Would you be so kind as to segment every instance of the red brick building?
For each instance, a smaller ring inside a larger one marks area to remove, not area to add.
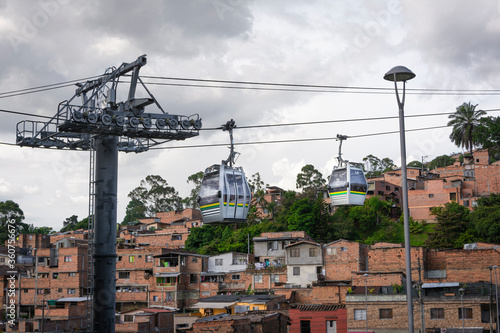
[[[289,331],[291,333],[314,332],[339,333],[347,333],[347,310],[344,304],[293,304],[289,310],[289,315],[291,323]]]

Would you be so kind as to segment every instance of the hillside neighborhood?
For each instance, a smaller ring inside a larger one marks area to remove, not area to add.
[[[340,239],[327,243],[319,243],[304,231],[265,232],[248,240],[250,252],[232,252],[204,255],[185,250],[185,244],[192,230],[203,225],[201,213],[196,208],[179,211],[157,212],[156,216],[120,226],[117,236],[116,281],[116,332],[361,332],[402,332],[408,330],[405,286],[412,283],[415,328],[427,332],[456,332],[466,326],[468,332],[494,332],[497,328],[497,285],[500,262],[500,245],[477,242],[465,245],[462,249],[433,249],[417,246],[411,248],[412,282],[406,280],[404,245],[381,242],[369,245],[350,240]],[[0,292],[4,313],[9,311],[9,287],[14,283],[18,294],[16,308],[19,320],[12,326],[6,325],[5,331],[28,332],[82,331],[88,327],[89,281],[88,230],[75,230],[50,234],[19,234],[16,245],[17,257],[15,268],[19,273],[16,281],[11,279],[8,254],[5,247],[0,256],[1,287]],[[427,171],[417,168],[408,168],[410,215],[416,220],[434,221],[429,209],[454,201],[471,209],[479,197],[500,192],[500,163],[489,163],[487,150],[477,150],[471,159],[449,166]],[[368,195],[386,198],[398,204],[401,185],[399,170],[394,170],[369,180]],[[281,202],[280,188],[268,187],[265,200]]]

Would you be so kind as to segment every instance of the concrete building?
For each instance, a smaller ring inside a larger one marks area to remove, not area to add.
[[[324,276],[323,267],[323,255],[322,246],[318,243],[307,241],[300,241],[286,246],[287,281],[287,285],[294,286],[299,286],[303,288],[311,287],[313,282],[316,282]]]
[[[274,232],[262,233],[260,237],[254,237],[253,239],[255,260],[264,267],[274,266],[279,267],[285,264],[285,249],[287,245],[295,243],[299,241],[315,241],[303,231],[289,231],[287,232]]]

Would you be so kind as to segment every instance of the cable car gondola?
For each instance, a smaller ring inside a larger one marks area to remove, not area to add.
[[[339,152],[339,165],[333,169],[328,186],[328,190],[332,206],[349,205],[363,205],[365,200],[367,189],[367,182],[363,171],[359,164],[343,160],[341,156],[341,148],[343,140],[347,139],[347,136],[337,135],[337,137],[340,141]]]
[[[236,152],[234,150],[232,130],[236,126],[233,119],[222,126],[223,131],[229,131],[231,143],[230,152],[228,159],[219,164],[212,165],[206,169],[201,183],[198,200],[204,223],[233,223],[246,222],[251,199],[251,192],[242,167],[233,167]]]

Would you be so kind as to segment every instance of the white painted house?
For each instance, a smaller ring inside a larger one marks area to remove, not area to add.
[[[243,253],[233,252],[229,252],[211,256],[208,259],[208,272],[224,272],[224,273],[245,271],[247,269],[248,259],[248,255]]]

